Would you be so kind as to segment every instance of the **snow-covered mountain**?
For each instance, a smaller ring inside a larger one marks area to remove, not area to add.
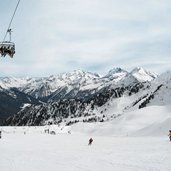
[[[68,73],[61,74],[57,76],[51,76],[46,78],[34,79],[29,79],[29,82],[17,87],[21,91],[45,102],[44,104],[36,105],[29,106],[23,109],[11,118],[8,119],[8,124],[21,125],[25,124],[30,125],[41,125],[47,123],[58,123],[63,122],[67,125],[80,121],[85,122],[93,122],[98,121],[102,122],[118,116],[124,112],[136,108],[144,107],[143,104],[143,100],[145,101],[148,97],[152,91],[152,81],[157,78],[157,74],[154,74],[141,68],[136,68],[130,72],[128,72],[120,68],[114,68],[108,72],[105,76],[100,76],[96,74],[79,70]]]
[[[164,105],[170,105],[171,103],[171,72],[166,72],[162,74],[157,78],[151,82],[151,86],[149,90],[147,92],[148,96],[144,99],[141,102],[140,107],[148,106],[151,105],[155,105],[159,106]]]
[[[92,73],[79,70],[74,71],[70,73],[66,73],[55,76],[53,76],[42,78],[4,78],[0,80],[0,86],[4,88],[9,88],[14,87],[19,88],[19,90],[36,98],[40,98],[46,102],[46,101],[51,100],[55,100],[69,98],[74,98],[78,97],[88,96],[88,94],[92,94],[98,90],[102,89],[105,87],[118,87],[118,85],[124,86],[128,86],[131,84],[141,83],[145,82],[150,81],[157,77],[158,76],[141,68],[136,68],[132,71],[130,73],[120,68],[115,68],[111,70],[104,76],[100,76],[97,74]]]
[[[109,78],[107,79],[114,80],[116,82],[120,81],[121,79],[125,77],[128,73],[128,72],[120,68],[115,68],[111,70],[110,70],[106,76],[103,78]]]
[[[157,74],[152,72],[150,72],[146,70],[145,71],[142,67],[138,67],[134,69],[133,69],[130,74],[138,80],[142,82],[147,81],[151,81],[157,77]]]
[[[0,88],[0,124],[4,118],[5,119],[10,116],[13,115],[21,110],[22,107],[26,104],[40,104],[39,100],[38,100],[31,96],[19,91],[18,89],[14,88],[9,89],[5,89],[1,87]]]
[[[0,87],[1,87],[5,89],[13,88],[14,87],[16,88],[21,87],[25,85],[31,83],[29,82],[33,82],[34,79],[32,78],[27,78],[29,77],[23,78],[8,77],[3,77],[1,78],[0,79]]]

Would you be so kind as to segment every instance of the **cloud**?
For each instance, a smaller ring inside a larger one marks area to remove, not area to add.
[[[171,15],[171,2],[168,0],[157,1],[153,0],[146,1],[142,0],[91,0],[82,1],[78,0],[31,0],[29,1],[22,1],[17,12],[13,25],[13,39],[16,44],[16,55],[12,61],[6,58],[1,62],[0,66],[3,71],[0,76],[7,76],[12,74],[14,76],[42,76],[60,73],[70,71],[74,69],[81,69],[103,73],[114,67],[122,67],[129,69],[139,66],[147,67],[158,72],[162,72],[171,66],[169,58],[171,54],[170,47],[171,36],[170,35],[171,25],[170,21]],[[7,0],[8,2],[4,2],[0,8],[2,14],[0,17],[1,23],[4,23],[0,30],[3,38],[3,30],[5,30],[7,24],[15,5],[14,1]],[[9,70],[5,69],[7,64]]]

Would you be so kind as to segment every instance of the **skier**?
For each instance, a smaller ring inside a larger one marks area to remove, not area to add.
[[[169,134],[168,135],[171,142],[171,130],[169,130]]]
[[[87,145],[91,145],[93,141],[93,139],[91,137],[89,140],[89,144]]]
[[[49,129],[45,129],[44,132],[49,134],[50,130],[49,132]]]
[[[1,138],[2,131],[0,129],[0,140]]]

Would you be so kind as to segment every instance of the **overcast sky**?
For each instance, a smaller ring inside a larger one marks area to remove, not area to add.
[[[146,69],[160,73],[165,71],[171,68],[171,0],[80,0],[21,0],[20,4],[12,25],[13,34],[12,38],[16,45],[16,53],[13,59],[8,57],[4,58],[0,58],[0,76],[43,76],[56,75],[60,73],[67,72],[78,69],[105,74],[111,69],[116,67],[120,67],[129,71],[138,66],[142,66]],[[0,38],[2,41],[10,19],[18,0],[0,0]]]

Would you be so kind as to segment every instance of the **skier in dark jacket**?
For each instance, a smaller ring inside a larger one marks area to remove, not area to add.
[[[171,130],[169,130],[169,134],[168,135],[171,142]]]
[[[89,140],[89,144],[87,145],[91,145],[93,141],[93,139],[91,137]]]
[[[1,138],[2,131],[0,129],[0,140]]]

